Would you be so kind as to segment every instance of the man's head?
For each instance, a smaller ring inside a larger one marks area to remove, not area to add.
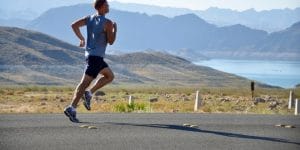
[[[109,7],[107,1],[108,0],[94,0],[94,8],[98,11],[104,13],[108,13],[109,11]]]

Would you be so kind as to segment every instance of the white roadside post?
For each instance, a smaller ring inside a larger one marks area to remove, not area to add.
[[[149,95],[149,113],[153,112],[152,111],[151,106],[151,99]]]
[[[298,115],[299,113],[299,108],[300,110],[299,105],[300,105],[298,99],[296,99],[295,102],[295,115]]]
[[[291,109],[293,104],[293,91],[290,91],[289,100],[288,105],[288,109]]]
[[[129,105],[133,104],[132,97],[130,94],[129,99]]]
[[[195,103],[194,107],[194,111],[197,112],[199,107],[200,102],[199,97],[199,91],[197,91],[196,94]]]

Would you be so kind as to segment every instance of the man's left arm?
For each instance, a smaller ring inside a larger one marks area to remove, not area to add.
[[[117,24],[112,22],[113,21],[108,20],[110,21],[107,21],[106,26],[105,30],[106,28],[107,42],[111,45],[113,45],[114,41],[115,43],[117,32]]]

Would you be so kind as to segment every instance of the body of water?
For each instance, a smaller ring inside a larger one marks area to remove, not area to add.
[[[271,85],[278,86],[286,88],[292,88],[296,86],[294,85],[300,84],[300,61],[274,61],[252,60],[233,60],[215,59],[211,59],[213,60],[194,62],[195,64],[200,65],[206,66],[225,72],[234,74],[245,77],[249,79],[259,81]]]

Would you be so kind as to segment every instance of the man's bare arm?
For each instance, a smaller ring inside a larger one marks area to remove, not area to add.
[[[71,26],[73,30],[76,35],[80,40],[80,45],[78,46],[83,47],[85,46],[85,40],[80,30],[80,27],[84,26],[85,24],[86,26],[86,18],[83,18],[78,20],[74,22],[73,22]]]
[[[109,20],[106,24],[106,28],[105,29],[107,30],[105,30],[107,34],[107,42],[111,45],[115,42],[117,31],[117,24],[115,23],[111,23],[113,22]]]

